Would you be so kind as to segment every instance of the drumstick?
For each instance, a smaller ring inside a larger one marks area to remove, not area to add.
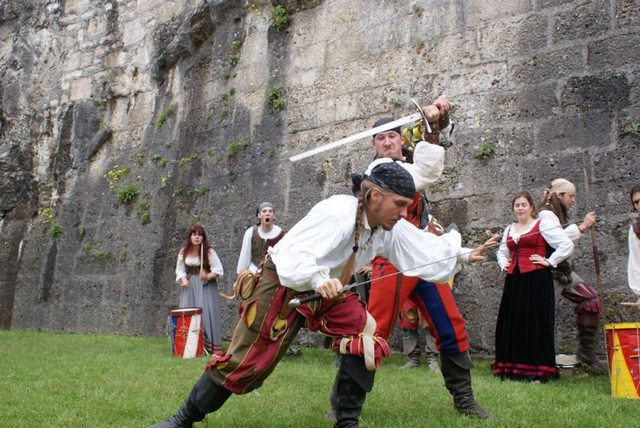
[[[621,302],[618,304],[625,306],[638,306],[639,304],[640,303],[632,302]]]
[[[203,269],[203,243],[201,243],[200,254],[200,270],[202,273]]]

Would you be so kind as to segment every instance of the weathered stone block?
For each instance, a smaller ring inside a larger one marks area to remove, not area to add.
[[[603,0],[597,0],[576,7],[576,8],[568,11],[559,13],[556,17],[553,34],[552,35],[554,43],[561,43],[569,40],[582,39],[586,37],[594,37],[603,34],[608,29],[610,24],[609,9],[609,1]]]
[[[561,105],[564,111],[574,111],[583,112],[594,109],[602,109],[615,110],[623,108],[629,105],[629,82],[624,74],[616,73],[611,75],[597,76],[573,77],[569,79],[562,89],[561,100]]]
[[[532,10],[531,2],[527,0],[515,0],[506,2],[497,0],[468,0],[464,2],[464,13],[463,17],[465,26],[470,27],[476,27],[487,21],[499,19],[510,16],[514,16],[526,14]]]
[[[444,0],[431,1],[415,2],[416,6],[422,9],[411,10],[411,16],[402,19],[403,26],[411,31],[413,38],[424,41],[444,34],[457,32],[463,29],[463,2]]]
[[[636,33],[630,33],[610,37],[595,41],[588,45],[588,56],[587,63],[592,69],[607,70],[624,67],[630,63],[640,63],[640,34]]]
[[[446,93],[455,98],[459,95],[494,90],[503,89],[507,87],[508,83],[508,71],[506,62],[502,61],[475,65],[470,65],[458,70],[452,70],[435,81],[434,86],[438,92]],[[471,91],[468,84],[473,81],[473,88]]]
[[[540,154],[556,152],[569,149],[579,150],[589,147],[599,147],[609,145],[612,140],[610,119],[607,114],[591,113],[586,113],[582,115],[557,115],[551,118],[540,121],[537,127],[537,132],[535,140],[535,151]]]
[[[428,48],[422,55],[432,62],[437,65],[438,69],[446,70],[449,69],[458,69],[474,60],[477,56],[479,51],[477,43],[476,31],[466,30],[458,33],[447,34],[433,40],[427,44]]]
[[[517,57],[522,56],[523,53],[542,49],[546,47],[548,33],[547,29],[548,23],[546,15],[529,15],[515,22],[507,24],[503,22],[492,23],[478,30],[478,48],[480,58],[493,60]]]
[[[541,83],[547,80],[555,80],[573,74],[577,70],[581,70],[584,66],[584,62],[582,54],[583,50],[580,46],[576,46],[548,52],[539,53],[527,58],[521,62],[514,63],[510,70],[509,76],[511,81],[520,84],[536,84]]]
[[[123,28],[124,28],[122,41],[125,46],[135,45],[145,38],[149,30],[143,25],[136,21],[123,22]]]
[[[92,1],[88,0],[69,0],[64,2],[65,10],[65,14],[81,14],[85,12],[89,7]]]
[[[73,80],[71,84],[71,88],[70,99],[73,101],[83,99],[90,98],[92,94],[92,85],[91,78],[84,77],[77,79]]]
[[[640,18],[640,3],[634,0],[614,0],[615,16],[615,23],[617,27],[621,27],[636,26]]]
[[[539,0],[535,3],[537,4],[537,9],[542,9],[551,8],[575,2],[575,0]]]
[[[545,83],[545,84],[527,87],[521,90],[500,92],[496,93],[492,101],[488,106],[487,111],[488,118],[491,118],[491,122],[498,124],[504,123],[508,123],[512,120],[535,120],[553,115],[556,112],[559,105],[555,92],[556,83]]]

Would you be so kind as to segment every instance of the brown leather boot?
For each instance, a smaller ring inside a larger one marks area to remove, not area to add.
[[[599,373],[603,374],[608,372],[608,364],[597,356],[597,352],[598,346],[597,341],[598,326],[586,325],[577,324],[578,345],[577,358],[580,362],[588,366]]]

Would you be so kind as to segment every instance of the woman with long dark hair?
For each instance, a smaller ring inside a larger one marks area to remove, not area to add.
[[[532,197],[528,192],[519,192],[512,198],[511,207],[517,221],[511,224],[505,229],[497,255],[499,267],[506,273],[503,293],[500,305],[495,335],[496,353],[493,374],[501,378],[544,382],[558,377],[558,372],[555,362],[555,347],[554,343],[555,313],[554,285],[550,267],[556,265],[570,255],[573,250],[573,244],[560,227],[543,219],[536,219],[537,215]]]
[[[202,308],[202,314],[204,337],[204,346],[207,351],[217,354],[221,354],[221,322],[217,280],[223,276],[223,268],[219,258],[208,242],[204,227],[197,225],[193,225],[188,230],[186,239],[179,252],[176,267],[176,280],[182,288],[180,296],[180,308],[197,307]]]

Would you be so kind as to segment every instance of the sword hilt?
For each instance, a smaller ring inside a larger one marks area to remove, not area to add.
[[[321,300],[322,296],[319,294],[314,294],[301,298],[295,298],[290,300],[288,304],[289,308],[296,308],[304,304],[309,302]]]

